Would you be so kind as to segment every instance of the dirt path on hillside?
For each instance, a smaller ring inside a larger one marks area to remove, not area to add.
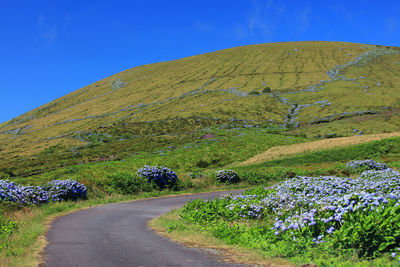
[[[374,141],[383,139],[387,138],[400,136],[400,132],[393,133],[389,133],[369,135],[359,136],[344,137],[328,139],[290,145],[273,147],[264,152],[257,155],[245,161],[238,164],[240,166],[261,163],[265,161],[270,160],[276,159],[291,155],[321,150],[338,147],[344,147]]]

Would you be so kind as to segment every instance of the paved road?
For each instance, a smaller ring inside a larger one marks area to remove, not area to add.
[[[47,267],[82,266],[110,267],[119,266],[156,266],[160,267],[169,266],[243,266],[221,262],[213,256],[201,250],[182,246],[156,234],[147,227],[147,221],[180,206],[195,198],[210,199],[228,192],[215,192],[202,194],[154,199],[112,204],[101,206],[79,211],[56,219],[47,234],[48,245],[45,249],[45,261]],[[239,191],[230,191],[234,193],[239,193]]]

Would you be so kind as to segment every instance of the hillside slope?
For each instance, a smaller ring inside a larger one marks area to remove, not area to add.
[[[302,154],[311,152],[316,151],[320,151],[333,148],[343,147],[347,147],[358,144],[367,143],[373,141],[380,140],[393,137],[400,137],[400,132],[396,132],[392,133],[388,133],[371,135],[357,136],[343,137],[320,140],[313,141],[304,143],[287,145],[283,146],[276,146],[271,148],[264,152],[246,160],[236,165],[240,166],[249,165],[261,163],[265,161],[276,159],[283,158],[287,156],[292,156],[298,154]]]
[[[399,110],[400,92],[400,52],[399,48],[336,42],[292,42],[255,45],[233,48],[172,61],[146,65],[127,70],[80,89],[0,125],[0,173],[11,176],[28,175],[39,171],[82,162],[123,157],[139,152],[173,144],[183,144],[198,138],[196,131],[215,125],[260,125],[287,128],[294,134],[300,134],[310,137],[345,136],[366,133],[394,132],[400,130]],[[54,164],[43,168],[50,156]]]

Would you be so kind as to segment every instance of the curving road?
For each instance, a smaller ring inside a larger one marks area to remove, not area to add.
[[[239,193],[243,190],[234,190],[236,191],[207,193],[174,197],[170,197],[104,205],[80,211],[58,218],[52,223],[47,235],[48,244],[45,250],[45,266],[51,267],[78,266],[114,267],[119,266],[215,266],[244,266],[221,262],[215,257],[201,250],[185,247],[156,234],[147,227],[147,221],[180,206],[193,199],[199,198],[208,199],[228,193]]]

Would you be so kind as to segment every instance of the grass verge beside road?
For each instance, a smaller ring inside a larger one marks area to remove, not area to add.
[[[179,210],[172,210],[172,211],[150,221],[148,224],[151,229],[160,235],[167,237],[188,247],[194,247],[205,251],[210,254],[218,256],[222,261],[239,263],[260,266],[295,266],[287,260],[276,258],[267,257],[261,250],[247,248],[242,246],[229,244],[223,240],[216,238],[209,233],[194,225],[186,224],[179,220]]]

